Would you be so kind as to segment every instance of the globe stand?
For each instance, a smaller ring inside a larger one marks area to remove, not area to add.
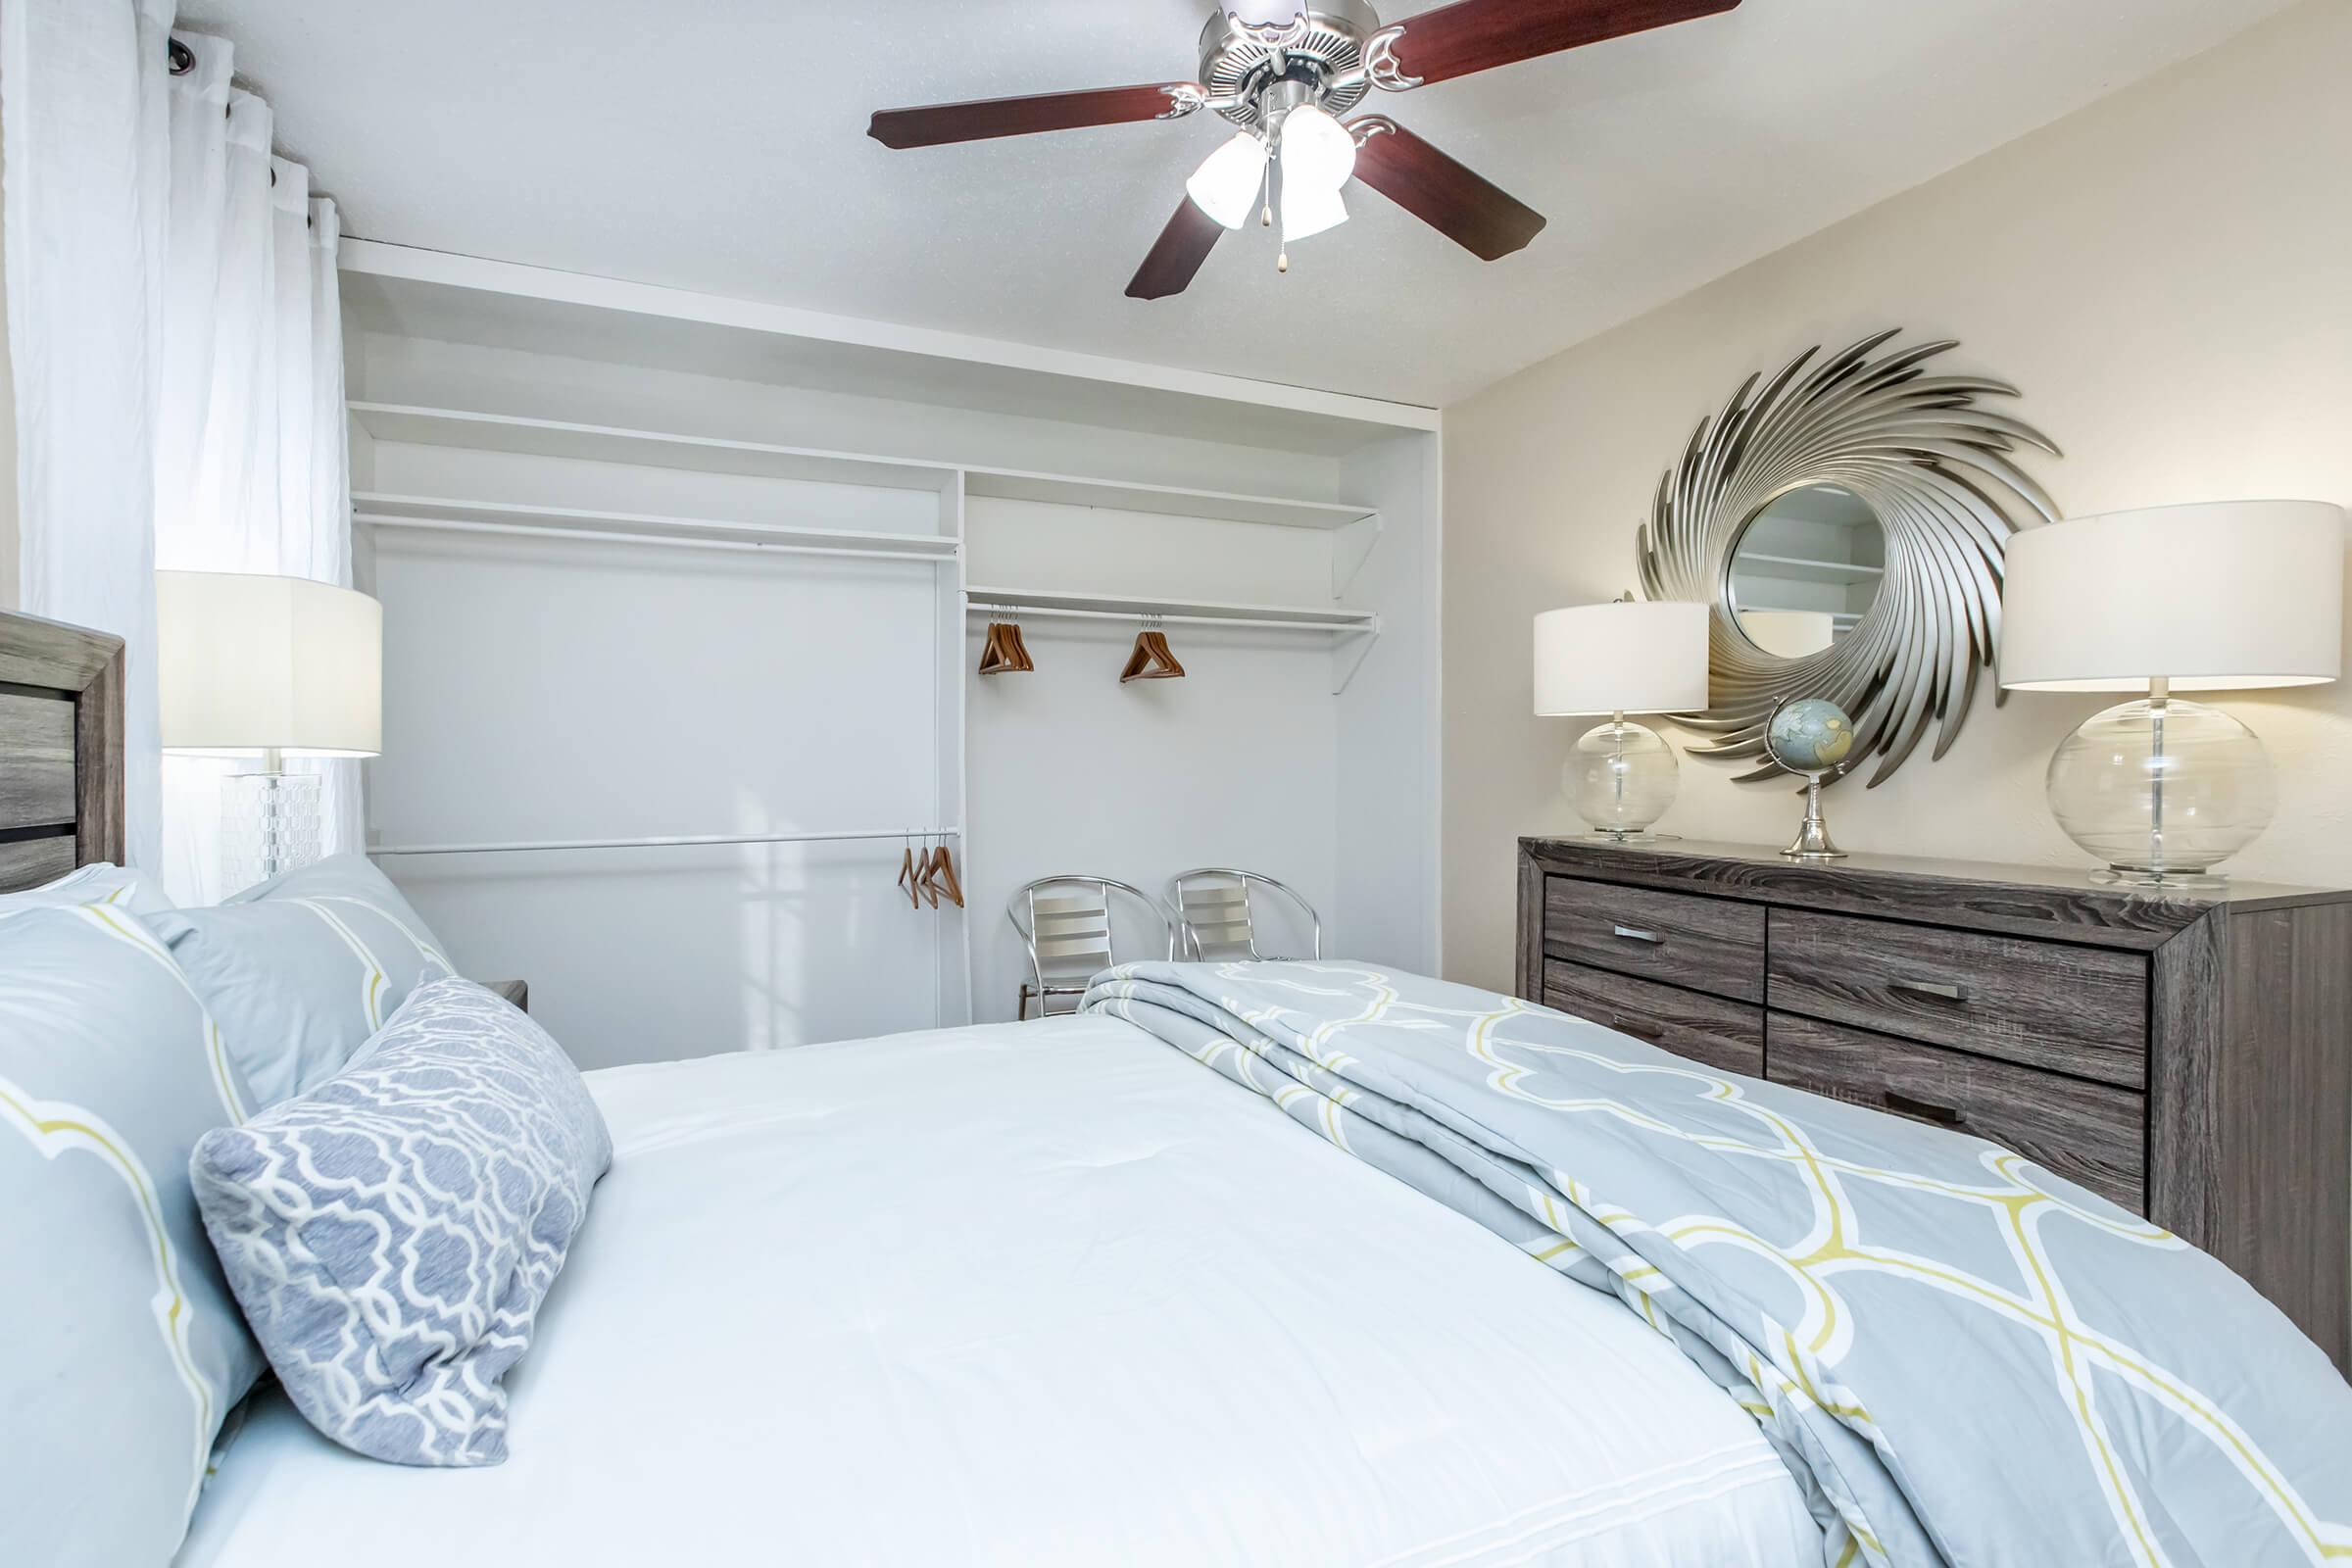
[[[1782,854],[1788,858],[1810,861],[1830,860],[1847,858],[1846,853],[1837,848],[1830,836],[1822,810],[1824,780],[1838,776],[1835,772],[1818,772],[1807,775],[1806,810],[1795,839]]]

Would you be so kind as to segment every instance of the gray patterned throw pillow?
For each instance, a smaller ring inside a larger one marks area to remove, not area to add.
[[[191,1167],[198,1204],[232,1290],[292,1400],[318,1430],[358,1453],[405,1464],[457,1467],[495,1464],[506,1456],[507,1399],[500,1381],[527,1348],[536,1316],[612,1152],[608,1132],[576,1067],[544,1030],[478,985],[448,978],[424,985],[336,1077],[237,1126],[210,1133],[196,1149]]]

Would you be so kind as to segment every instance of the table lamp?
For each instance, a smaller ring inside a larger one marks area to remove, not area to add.
[[[1621,602],[1556,609],[1534,617],[1534,711],[1538,716],[1609,715],[1609,720],[1579,738],[1562,769],[1562,790],[1598,836],[1621,842],[1642,839],[1675,799],[1680,774],[1674,752],[1661,735],[1625,715],[1702,710],[1708,703],[1708,606],[1692,602]]]
[[[2104,863],[2096,879],[2150,885],[2212,884],[2211,867],[2246,847],[2266,828],[2276,808],[2276,770],[2260,740],[2242,722],[2178,693],[2296,686],[2332,681],[2340,672],[2345,513],[2328,503],[2270,501],[2175,506],[2085,517],[2024,530],[2009,540],[1999,678],[2007,689],[2075,692],[2146,692],[2147,697],[2099,711],[2060,745],[2048,765],[2047,790],[2052,812],[2070,839]]]
[[[321,846],[320,778],[283,770],[287,758],[365,758],[379,755],[381,726],[381,612],[376,600],[348,589],[297,577],[165,570],[157,572],[158,682],[163,749],[172,753],[260,759],[260,768],[223,781],[228,856],[246,875],[230,875],[231,886],[267,878],[318,858]]]

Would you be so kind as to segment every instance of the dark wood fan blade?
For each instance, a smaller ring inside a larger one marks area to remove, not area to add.
[[[1459,0],[1401,21],[1402,33],[1394,46],[1394,58],[1402,76],[1427,84],[1544,55],[1735,9],[1741,0]]]
[[[869,136],[897,150],[1100,125],[1180,118],[1200,107],[1203,93],[1194,82],[1140,85],[989,100],[874,112],[869,124]]]
[[[1359,143],[1354,175],[1486,261],[1494,261],[1524,248],[1546,225],[1546,219],[1412,132],[1378,115],[1348,122]]]
[[[1187,197],[1180,205],[1125,290],[1130,298],[1156,299],[1181,293],[1189,286],[1225,229]]]

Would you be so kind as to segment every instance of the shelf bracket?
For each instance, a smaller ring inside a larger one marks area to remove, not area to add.
[[[1333,667],[1333,695],[1343,695],[1362,665],[1380,635],[1380,623],[1376,616],[1370,623],[1359,628],[1344,628],[1335,639],[1332,652]]]
[[[1346,524],[1334,531],[1332,546],[1332,598],[1336,601],[1344,598],[1378,542],[1382,530],[1381,515],[1375,514]]]

